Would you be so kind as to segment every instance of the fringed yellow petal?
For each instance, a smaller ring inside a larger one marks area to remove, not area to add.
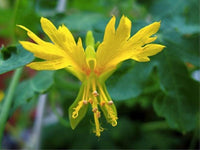
[[[131,28],[131,23],[129,19],[127,17],[123,16],[122,17],[118,27],[115,33],[115,17],[112,17],[107,26],[105,31],[104,38],[103,42],[100,44],[97,50],[97,56],[96,54],[97,62],[97,69],[95,70],[99,70],[100,73],[102,73],[111,68],[111,67],[115,67],[119,62],[113,62],[115,59],[122,56],[124,52],[124,46],[125,46],[128,39],[129,39]],[[120,59],[121,61],[121,58]],[[113,65],[114,64],[116,65]]]
[[[146,45],[139,50],[138,49],[138,54],[136,55],[135,53],[132,57],[132,59],[137,60],[135,61],[143,62],[150,61],[150,58],[149,60],[148,56],[152,56],[160,52],[160,50],[161,52],[164,47],[165,49],[165,46],[158,44],[148,44]]]
[[[28,32],[29,37],[33,39],[37,44],[22,41],[21,43],[24,47],[24,48],[33,53],[37,57],[48,61],[40,62],[34,63],[28,66],[30,66],[38,70],[42,70],[42,69],[44,65],[44,70],[48,69],[51,70],[59,68],[61,69],[61,66],[63,66],[63,68],[70,67],[69,70],[73,70],[73,72],[76,72],[76,75],[79,79],[81,75],[81,77],[88,72],[88,67],[86,61],[85,53],[83,48],[81,39],[79,38],[78,42],[76,43],[73,36],[69,30],[68,29],[68,28],[63,25],[58,28],[58,29],[47,19],[42,17],[40,21],[41,21],[41,26],[44,31],[49,37],[53,43],[46,42],[37,37],[37,36],[28,29],[20,25],[18,26],[22,28]],[[59,64],[63,64],[64,63],[59,63],[58,58],[65,60],[65,65],[61,65]],[[56,64],[53,66],[48,66],[51,62],[47,60],[52,60],[52,63],[52,64]],[[41,66],[36,67],[36,65],[40,65],[40,63],[41,63]],[[46,65],[44,64],[47,63]]]
[[[74,62],[72,63],[74,64],[66,68],[68,70],[80,80],[81,80],[82,82],[85,77],[85,75],[89,73],[90,71],[88,66],[87,66],[85,53],[82,45],[82,41],[81,38],[79,38],[77,43],[72,52],[68,52],[69,56],[71,57]]]
[[[105,30],[104,37],[104,41],[108,41],[114,37],[115,33],[115,23],[116,19],[115,16],[113,16],[107,25]]]
[[[119,23],[118,27],[116,31],[116,38],[118,38],[118,41],[123,41],[121,42],[128,40],[128,39],[130,36],[131,26],[131,22],[127,17],[123,16],[122,17]]]
[[[73,36],[69,30],[68,29],[68,28],[63,25],[58,28],[58,31],[56,28],[48,19],[42,17],[41,20],[41,24],[44,31],[49,37],[55,45],[56,45],[65,51],[70,58],[73,62],[73,64],[71,64],[72,70],[77,69],[77,72],[84,72],[88,68],[86,64],[86,62],[85,53],[83,48],[81,39],[79,37],[77,44],[76,43]]]
[[[86,74],[88,73],[88,69],[89,69],[86,62],[86,58],[85,53],[83,47],[81,38],[79,38],[77,44],[71,47],[70,46],[70,51],[67,52],[66,50],[66,52],[69,57],[74,61],[74,64],[72,65],[74,72],[75,70],[78,74],[80,72],[82,74]]]
[[[31,42],[25,41],[20,41],[20,44],[27,50],[33,53],[34,55],[35,56],[42,59],[51,60],[56,58],[65,57],[66,53],[51,43],[46,42],[45,44],[39,45],[36,44]]]
[[[48,35],[48,36],[51,40],[52,42],[60,45],[59,43],[64,41],[65,40],[64,38],[64,34],[59,34],[57,29],[56,28],[52,23],[52,22],[47,19],[43,17],[42,16],[40,20],[42,28],[46,35]]]
[[[45,42],[42,40],[36,35],[31,31],[25,27],[21,25],[16,25],[19,27],[25,30],[26,32],[27,30],[27,35],[34,41],[39,44],[43,44]]]
[[[155,39],[156,41],[156,37],[149,37],[153,35],[159,30],[160,26],[160,22],[155,22],[141,29],[134,35],[130,38],[129,43],[130,44],[134,45],[135,46],[144,46],[142,45],[147,44],[154,41]]]
[[[133,59],[140,62],[146,62],[150,61],[150,58],[149,57],[141,56],[135,56],[131,58]]]
[[[165,46],[158,44],[147,44],[149,45],[145,45],[143,48],[143,52],[142,50],[141,55],[146,56],[152,56],[158,53],[164,48],[165,48]]]
[[[64,39],[64,40],[67,45],[71,44],[69,45],[75,45],[76,44],[74,38],[72,34],[69,30],[65,25],[61,25],[63,26],[59,26],[58,31],[58,32],[63,34],[65,36]]]
[[[86,60],[85,51],[84,51],[81,38],[79,38],[76,46],[74,50],[73,49],[73,54],[72,54],[74,59],[78,64],[78,65],[82,67],[86,67]]]
[[[68,66],[68,64],[67,64],[65,59],[59,59],[61,58],[53,60],[47,61],[37,62],[33,62],[27,65],[29,67],[36,70],[56,70],[64,68]]]
[[[97,58],[97,65],[96,71],[100,74],[102,74],[108,71],[115,69],[118,64],[123,61],[129,59],[133,59],[137,61],[143,62],[148,61],[150,60],[148,56],[151,56],[156,54],[161,51],[164,47],[164,46],[158,44],[148,45],[148,43],[155,41],[157,37],[150,37],[157,32],[160,26],[160,22],[155,22],[143,28],[130,38],[131,26],[131,22],[127,17],[123,16],[121,17],[117,30],[116,29],[116,33],[114,29],[115,24],[115,20],[113,19],[109,22],[106,28],[103,42],[99,45],[97,52],[96,58]]]
[[[67,27],[63,26],[65,25],[59,26],[58,30],[55,26],[54,26],[52,22],[47,19],[42,17],[41,20],[41,25],[43,30],[48,36],[54,44],[59,46],[60,47],[64,50],[68,52],[72,52],[76,45],[74,38],[70,31],[69,31]]]

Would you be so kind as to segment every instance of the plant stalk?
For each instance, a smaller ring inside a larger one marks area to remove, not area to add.
[[[12,103],[12,101],[16,87],[19,81],[23,68],[21,67],[17,69],[16,69],[13,76],[9,86],[8,91],[5,97],[4,102],[2,107],[2,111],[0,113],[0,149],[2,146],[2,140],[5,126],[9,115],[9,111]]]

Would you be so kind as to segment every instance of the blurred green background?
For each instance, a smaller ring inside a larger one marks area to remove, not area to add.
[[[24,25],[45,40],[49,40],[42,31],[40,25],[40,17],[46,17],[52,21],[57,27],[62,24],[66,25],[74,35],[76,40],[80,36],[84,41],[87,30],[92,30],[96,41],[102,41],[105,27],[112,15],[116,16],[118,22],[122,15],[128,16],[132,23],[132,35],[141,28],[155,21],[161,21],[161,28],[157,34],[158,38],[156,42],[166,46],[162,52],[155,56],[151,57],[151,61],[146,63],[140,63],[129,60],[123,63],[117,71],[107,80],[106,84],[109,92],[117,107],[118,113],[118,125],[113,128],[107,123],[103,117],[101,119],[102,125],[105,129],[100,138],[96,137],[93,133],[94,126],[91,111],[88,111],[87,115],[74,131],[72,130],[68,121],[68,109],[76,97],[80,86],[80,82],[65,70],[36,72],[25,67],[20,82],[17,87],[10,112],[10,116],[6,126],[3,142],[4,148],[31,148],[35,149],[35,142],[40,144],[40,149],[70,148],[83,149],[155,149],[180,149],[199,149],[199,91],[200,73],[199,69],[200,65],[199,44],[200,23],[199,10],[199,0],[90,0],[0,0],[0,44],[5,46],[1,48],[0,55],[0,87],[5,93],[13,70],[30,62],[34,59],[32,54],[26,51],[18,45],[18,41],[27,39],[26,33],[20,29],[16,27],[16,24]],[[37,106],[39,95],[47,92],[47,99],[44,109],[43,123],[41,128],[40,139],[34,139],[34,126],[36,118]],[[2,108],[4,101],[0,102],[0,113]]]

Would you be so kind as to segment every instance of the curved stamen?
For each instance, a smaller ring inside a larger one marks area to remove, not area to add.
[[[109,105],[108,103],[108,105],[106,104],[105,106],[108,113],[108,118],[109,118],[112,125],[112,126],[116,126],[117,125],[117,121],[118,117],[116,116],[114,111],[113,110]]]
[[[97,110],[94,114],[94,118],[96,129],[95,131],[96,135],[96,136],[100,136],[100,131],[101,133],[104,129],[100,126],[99,120],[99,116],[100,112]]]
[[[108,117],[109,121],[112,125],[112,126],[116,126],[117,125],[117,121],[118,117],[117,118],[116,113],[113,109],[112,104],[113,106],[113,101],[111,100],[108,101],[108,96],[106,96],[106,92],[104,90],[101,86],[102,85],[98,84],[98,88],[100,92],[100,97],[101,103],[100,101],[100,106],[105,106],[106,112],[107,110],[107,116],[108,114],[107,119]]]
[[[81,101],[79,102],[77,107],[73,108],[74,110],[74,112],[72,114],[72,118],[74,118],[74,119],[78,117],[78,113],[81,108],[83,105],[83,101]]]

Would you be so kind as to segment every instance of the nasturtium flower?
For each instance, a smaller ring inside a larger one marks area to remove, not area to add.
[[[36,70],[56,70],[65,68],[82,82],[80,90],[76,99],[69,109],[69,118],[72,129],[74,129],[84,117],[90,104],[94,117],[95,129],[96,136],[100,136],[103,129],[100,124],[99,118],[102,116],[102,112],[106,119],[112,126],[116,126],[118,118],[116,108],[112,100],[107,91],[105,84],[106,79],[116,70],[118,64],[128,59],[132,59],[139,62],[145,62],[150,61],[149,56],[155,55],[162,50],[165,46],[158,44],[148,44],[156,40],[156,36],[152,36],[160,29],[160,22],[155,22],[141,29],[134,35],[130,37],[131,27],[131,21],[123,15],[116,30],[115,25],[116,19],[114,15],[108,23],[106,27],[103,40],[100,44],[96,44],[91,31],[88,32],[86,38],[86,49],[83,48],[81,39],[80,37],[76,43],[72,34],[65,25],[61,25],[58,29],[47,19],[42,17],[40,21],[43,30],[52,42],[47,42],[42,40],[27,28],[20,25],[18,26],[27,31],[27,34],[35,43],[27,41],[20,41],[21,45],[27,50],[33,53],[35,56],[45,61],[33,62],[27,65],[29,67]]]

